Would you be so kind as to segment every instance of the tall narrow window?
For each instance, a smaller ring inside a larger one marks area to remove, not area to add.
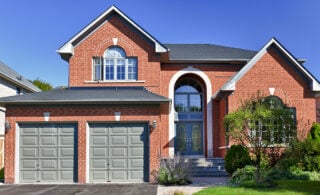
[[[95,57],[94,59],[93,57],[93,62],[94,76],[93,80],[102,80],[103,71],[102,60],[100,57]]]
[[[133,57],[127,57],[125,51],[121,48],[116,46],[112,46],[105,51],[103,58],[101,57],[102,58],[97,57],[93,58],[93,80],[103,80],[107,81],[116,80],[137,80],[137,58]]]

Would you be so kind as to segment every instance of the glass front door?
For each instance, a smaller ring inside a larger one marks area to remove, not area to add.
[[[202,123],[200,122],[179,122],[177,124],[176,122],[176,127],[175,148],[175,152],[180,154],[183,155],[201,155],[202,153]]]

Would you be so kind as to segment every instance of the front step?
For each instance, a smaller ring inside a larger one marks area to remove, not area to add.
[[[225,159],[219,158],[187,158],[189,159],[184,159],[186,160],[190,163],[189,166],[189,176],[194,177],[225,177],[230,175],[225,171],[224,160]]]

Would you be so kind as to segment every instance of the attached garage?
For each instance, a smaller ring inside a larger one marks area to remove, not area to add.
[[[148,128],[147,124],[134,124],[128,123],[124,124],[120,123],[115,124],[105,123],[93,123],[89,125],[90,134],[89,165],[89,182],[93,183],[104,182],[139,182],[148,181],[149,170],[148,147]]]
[[[77,163],[77,156],[76,152],[77,144],[76,138],[77,128],[76,124],[50,123],[34,123],[30,124],[19,124],[19,177],[20,183],[72,183],[76,181]]]

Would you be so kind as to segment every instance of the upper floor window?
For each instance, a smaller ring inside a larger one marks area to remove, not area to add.
[[[122,48],[115,46],[113,46],[108,48],[105,52],[103,57],[94,57],[93,60],[93,80],[99,81],[100,80],[104,81],[117,80],[137,80],[137,58],[133,57],[127,57],[125,52]]]

